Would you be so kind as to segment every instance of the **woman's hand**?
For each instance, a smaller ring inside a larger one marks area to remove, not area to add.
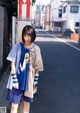
[[[13,87],[16,89],[19,89],[19,84],[17,83],[13,83]]]
[[[35,74],[38,74],[39,73],[37,69],[35,69]]]

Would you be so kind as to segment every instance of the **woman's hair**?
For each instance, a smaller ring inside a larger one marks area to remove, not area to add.
[[[22,33],[22,39],[23,43],[25,43],[24,36],[29,35],[31,38],[31,43],[34,42],[35,38],[36,40],[36,32],[34,28],[30,25],[27,25],[23,28]]]

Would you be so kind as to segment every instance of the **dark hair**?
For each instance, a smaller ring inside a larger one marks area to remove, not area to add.
[[[25,35],[29,35],[31,38],[31,43],[34,42],[35,38],[36,40],[36,32],[34,28],[30,25],[27,25],[23,28],[22,33],[22,40],[24,44],[25,42],[24,37]]]

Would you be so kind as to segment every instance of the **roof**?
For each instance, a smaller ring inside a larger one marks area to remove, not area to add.
[[[71,4],[80,4],[80,1],[78,0],[64,0],[66,1],[61,0],[61,2]]]

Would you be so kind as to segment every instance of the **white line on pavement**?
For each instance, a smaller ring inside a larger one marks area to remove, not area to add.
[[[66,44],[79,51],[80,51],[80,49],[70,44],[62,39],[59,38],[51,34],[50,35],[54,37],[58,40],[65,43]]]

